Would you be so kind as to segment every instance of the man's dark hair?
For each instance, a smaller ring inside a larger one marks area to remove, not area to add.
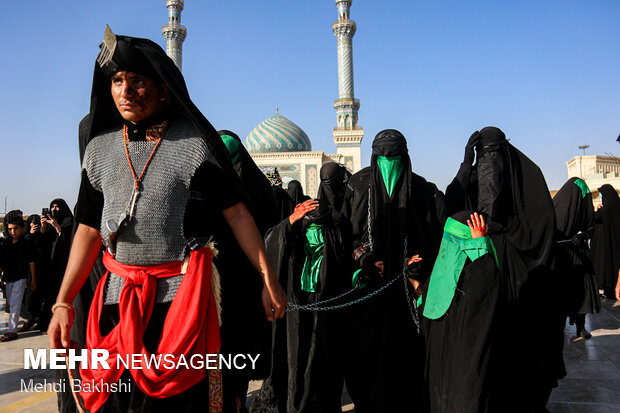
[[[25,227],[25,222],[21,216],[12,216],[8,218],[5,223],[7,228],[8,228],[8,225],[18,225],[21,227]]]

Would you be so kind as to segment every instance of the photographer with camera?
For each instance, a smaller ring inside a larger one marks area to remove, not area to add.
[[[41,267],[48,272],[41,278],[45,280],[45,288],[41,290],[43,302],[43,306],[38,324],[38,328],[42,331],[46,330],[52,315],[51,307],[55,302],[62,280],[67,263],[69,254],[73,224],[73,214],[64,199],[56,198],[50,202],[49,208],[42,208],[40,231],[43,235],[45,247],[41,249],[42,257],[42,261],[47,260],[47,267]]]

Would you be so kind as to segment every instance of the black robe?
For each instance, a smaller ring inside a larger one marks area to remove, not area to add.
[[[271,342],[271,325],[265,315],[261,296],[263,285],[260,275],[240,247],[228,225],[223,223],[214,230],[214,241],[219,252],[214,262],[219,272],[222,291],[222,323],[221,328],[222,354],[227,355],[243,354],[260,355],[256,363],[255,369],[226,369],[222,371],[223,379],[224,413],[236,412],[237,401],[243,406],[241,411],[245,412],[245,404],[249,380],[265,379],[269,373]],[[240,143],[237,160],[233,165],[248,196],[248,206],[262,238],[268,229],[277,224],[279,218],[272,195],[270,182],[256,165],[244,146]],[[237,135],[229,131],[219,131],[220,134],[226,134],[240,141]]]
[[[552,388],[557,386],[557,380],[566,374],[562,357],[563,323],[561,311],[561,299],[554,273],[551,269],[555,222],[554,208],[544,177],[538,166],[504,139],[496,146],[501,167],[490,177],[501,179],[493,181],[485,177],[483,191],[479,191],[478,184],[479,178],[486,172],[478,167],[463,163],[456,177],[446,190],[447,216],[462,210],[480,210],[479,201],[483,200],[486,208],[493,210],[492,216],[485,215],[489,229],[489,236],[493,241],[499,261],[501,298],[498,307],[498,334],[492,362],[503,366],[494,370],[491,393],[491,411],[535,412],[545,407]]]
[[[602,199],[603,207],[596,211],[595,216],[595,229],[591,242],[592,256],[598,287],[604,290],[608,297],[614,297],[614,291],[619,274],[620,266],[620,200],[616,191],[611,185],[607,184],[599,188]]]
[[[493,374],[491,356],[495,340],[495,318],[499,294],[499,272],[492,254],[488,253],[472,262],[468,259],[461,273],[451,305],[443,316],[435,320],[423,317],[423,329],[426,341],[426,362],[425,375],[428,385],[430,411],[434,413],[495,413],[490,407],[490,380]],[[424,300],[427,292],[425,288]]]
[[[575,184],[576,178],[571,178],[566,182],[553,199],[556,215],[557,244],[555,265],[561,285],[564,311],[568,315],[575,314],[598,313],[600,309],[597,286],[587,240],[591,238],[594,228],[594,211],[591,192],[583,195],[581,188]]]
[[[343,323],[343,313],[339,310],[316,312],[303,310],[288,311],[285,317],[273,323],[271,373],[264,382],[250,412],[289,413],[318,411],[327,413],[341,411],[341,397],[343,386],[343,357],[346,332]],[[336,221],[330,218],[323,228],[324,246],[316,293],[301,290],[301,275],[306,255],[304,248],[306,242],[301,221],[292,226],[287,218],[268,232],[265,241],[269,258],[279,277],[280,284],[286,289],[288,301],[293,304],[303,305],[331,298],[350,290],[350,261],[348,248],[350,244],[347,220]]]
[[[377,154],[373,153],[370,167],[364,168],[351,177],[344,200],[342,214],[352,222],[352,250],[369,241],[369,208],[372,215],[370,220],[374,254],[378,260],[384,261],[383,276],[371,281],[357,296],[365,296],[399,276],[390,287],[373,297],[351,307],[348,314],[352,332],[347,342],[350,349],[347,359],[349,364],[345,378],[347,389],[357,412],[402,412],[423,411],[425,401],[423,395],[424,341],[413,319],[411,308],[413,297],[409,281],[401,276],[405,258],[419,253],[422,260],[417,279],[422,282],[430,274],[437,252],[441,235],[441,226],[437,221],[434,192],[431,185],[423,178],[412,172],[405,145],[403,157],[404,169],[389,198],[377,166]],[[408,246],[405,251],[405,238]]]

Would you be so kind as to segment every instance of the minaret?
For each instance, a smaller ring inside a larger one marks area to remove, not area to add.
[[[338,20],[332,26],[333,32],[337,38],[338,68],[339,98],[333,102],[337,115],[337,126],[333,131],[333,138],[337,148],[337,153],[343,155],[345,159],[345,165],[350,171],[355,172],[361,170],[361,142],[364,134],[363,129],[357,125],[358,119],[359,100],[354,97],[353,55],[352,40],[356,30],[356,23],[349,19],[349,11],[353,0],[335,0],[338,10]]]
[[[182,46],[187,34],[187,29],[181,25],[181,13],[184,7],[184,0],[166,0],[166,5],[169,15],[169,20],[168,24],[162,27],[162,34],[166,42],[166,53],[175,63],[179,70],[182,70]]]

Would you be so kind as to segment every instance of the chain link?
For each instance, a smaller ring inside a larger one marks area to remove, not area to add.
[[[333,301],[337,298],[332,299],[301,306],[296,304],[290,303],[288,305],[286,312],[299,310],[318,311],[323,311],[334,310],[344,308],[367,300],[382,292],[395,283],[400,277],[398,275],[380,288],[374,291],[367,295],[354,300],[350,302],[330,306],[322,307],[317,306],[324,303],[328,301]],[[341,295],[342,296],[346,295],[358,289],[357,287]]]
[[[408,246],[407,237],[404,238],[404,256],[403,269],[400,275],[395,277],[387,283],[381,287],[367,295],[356,299],[350,302],[327,306],[322,305],[332,302],[344,297],[359,289],[357,286],[348,291],[330,299],[323,300],[313,303],[302,305],[292,303],[288,303],[286,312],[306,310],[309,311],[324,311],[335,310],[348,307],[370,299],[388,288],[395,283],[398,279],[402,277],[404,284],[404,289],[410,313],[413,320],[416,326],[418,333],[420,333],[420,323],[417,303],[414,297],[409,293],[407,271],[407,265],[408,259],[407,252]],[[369,185],[368,194],[368,241],[370,245],[370,251],[373,252],[373,245],[371,219],[371,188]]]

